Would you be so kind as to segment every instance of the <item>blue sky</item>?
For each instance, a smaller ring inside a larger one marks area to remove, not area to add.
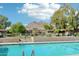
[[[22,22],[23,24],[27,24],[33,21],[45,21],[45,22],[50,22],[50,18],[49,17],[51,13],[48,14],[49,14],[43,17],[39,17],[39,15],[38,15],[39,13],[36,14],[35,12],[36,12],[36,11],[34,11],[34,10],[36,10],[36,9],[32,10],[29,11],[29,10],[26,10],[26,9],[30,8],[30,9],[33,9],[32,7],[25,8],[27,7],[26,5],[28,4],[26,4],[24,5],[24,3],[0,3],[0,14],[5,16],[8,17],[8,20],[11,21],[12,23],[16,23],[16,22]],[[71,4],[71,5],[73,8],[78,9],[79,8],[79,4]],[[42,10],[42,7],[40,7],[41,9],[40,10],[37,10],[37,11],[40,11],[41,12],[40,14],[43,15],[47,14],[44,12],[43,13],[41,11]],[[51,11],[51,9],[48,9],[46,8],[46,10],[43,10],[47,12],[47,11],[49,12],[49,11]],[[37,6],[34,5],[33,7],[37,8]],[[55,8],[58,8],[58,5],[55,5],[56,7]],[[30,11],[32,11],[33,13],[32,15]],[[27,5],[30,6],[30,5]],[[38,5],[38,4],[37,4]],[[46,4],[45,5],[46,5]],[[53,5],[54,6],[54,5]],[[26,7],[25,6],[26,6]],[[44,7],[43,7],[44,8]],[[28,11],[28,12],[27,11]],[[34,12],[33,11],[34,11]],[[53,12],[52,12],[53,13]],[[48,18],[47,18],[48,17]]]
[[[30,22],[31,21],[34,21],[35,19],[31,17],[30,17],[26,14],[19,14],[18,11],[19,8],[22,7],[23,4],[0,4],[0,6],[2,6],[4,7],[0,9],[0,14],[5,16],[8,17],[9,21],[13,22],[11,23],[22,22],[24,24],[26,24]],[[32,19],[33,20],[31,20],[31,19]]]

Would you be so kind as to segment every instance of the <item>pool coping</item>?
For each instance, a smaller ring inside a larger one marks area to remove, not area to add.
[[[32,44],[48,44],[55,43],[53,44],[57,43],[55,44],[62,43],[79,43],[79,41],[48,41],[44,42],[12,42],[4,43],[0,43],[0,45],[12,45],[25,44],[29,44],[27,45]]]

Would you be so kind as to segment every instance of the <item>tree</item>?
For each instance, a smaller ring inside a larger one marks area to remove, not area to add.
[[[76,16],[75,13],[77,11],[68,4],[67,4],[63,6],[58,10],[57,10],[51,18],[51,24],[54,26],[54,30],[59,30],[56,32],[62,31],[60,30],[65,30],[63,31],[68,30],[68,31],[72,30],[75,31],[73,30],[77,29],[78,25],[77,23],[78,17],[78,13]],[[65,34],[64,31],[63,33]],[[78,22],[79,22],[79,21],[78,20]]]
[[[12,22],[8,21],[8,18],[2,15],[0,15],[0,29],[5,29],[11,25],[11,23]]]
[[[4,28],[3,25],[0,24],[0,29],[3,29]]]
[[[44,28],[47,30],[52,30],[53,28],[51,24],[44,24]]]
[[[13,33],[20,34],[25,33],[26,29],[24,26],[23,24],[22,26],[22,24],[18,22],[18,23],[12,25],[10,29],[8,30]]]
[[[64,8],[59,8],[61,9],[57,10],[51,18],[51,23],[53,26],[55,31],[53,32],[57,32],[59,35],[59,31],[60,31],[66,28],[66,18],[65,13],[66,9]]]

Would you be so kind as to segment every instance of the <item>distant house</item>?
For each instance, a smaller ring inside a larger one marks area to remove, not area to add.
[[[35,31],[35,32],[39,34],[40,33],[44,33],[45,31],[44,24],[46,23],[42,22],[33,22],[29,24],[28,24],[26,28],[29,33],[33,33],[34,29]]]
[[[29,24],[28,23],[27,30],[31,30],[35,29],[35,28],[40,30],[44,30],[44,24],[46,23],[42,22],[33,22]]]
[[[4,29],[0,29],[0,37],[4,37],[6,32],[6,30]]]

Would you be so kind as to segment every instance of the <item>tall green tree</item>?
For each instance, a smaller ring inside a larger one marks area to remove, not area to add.
[[[51,18],[51,24],[52,24],[54,28],[54,32],[57,32],[59,35],[59,31],[64,30],[62,29],[66,29],[66,16],[67,18],[66,13],[67,9],[66,8],[62,8],[62,7],[58,10],[57,10]]]
[[[12,22],[8,21],[8,18],[2,15],[0,15],[0,29],[5,29],[11,25],[11,23]]]
[[[78,22],[78,19],[79,15],[78,17],[79,14],[76,14],[76,10],[73,8],[68,4],[63,6],[58,10],[57,10],[51,18],[51,23],[54,27],[55,30],[60,30],[58,32],[64,29],[69,31],[71,30],[75,31],[73,30],[77,29],[79,20]]]
[[[10,29],[8,30],[13,33],[20,34],[25,33],[26,29],[24,26],[23,24],[22,26],[22,24],[18,22],[18,23],[12,25]]]
[[[47,30],[52,30],[53,28],[54,27],[50,24],[44,24],[44,28]]]

